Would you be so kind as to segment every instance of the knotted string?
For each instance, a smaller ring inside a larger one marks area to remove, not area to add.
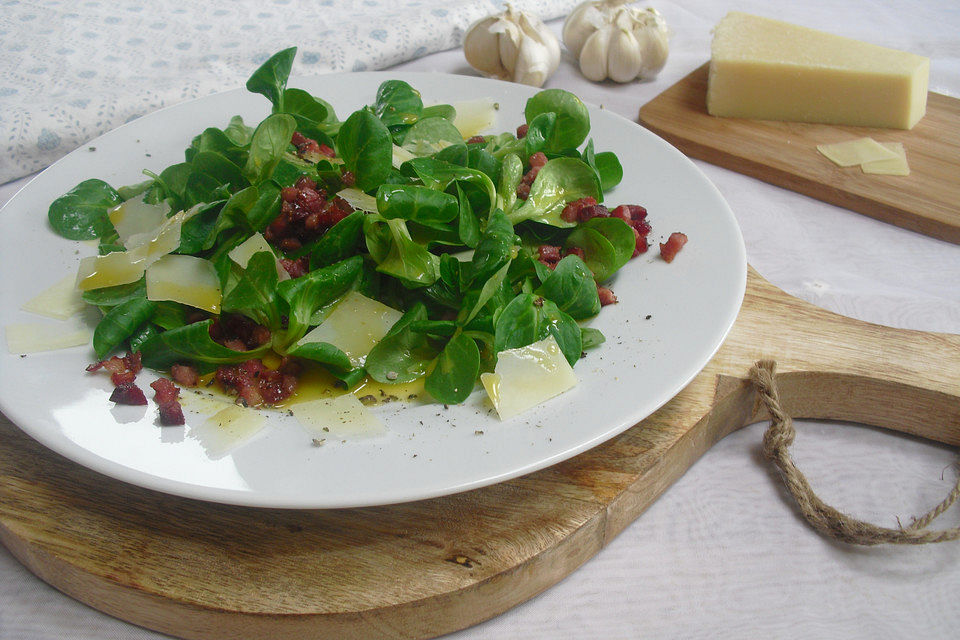
[[[824,503],[815,493],[803,473],[797,468],[789,454],[789,449],[796,435],[791,417],[783,411],[775,378],[776,362],[767,360],[756,362],[750,372],[750,377],[773,420],[763,437],[763,454],[775,463],[787,488],[794,498],[807,521],[820,532],[835,539],[852,544],[875,545],[883,543],[900,544],[923,544],[960,539],[960,527],[936,531],[926,530],[927,526],[960,498],[960,477],[950,494],[940,503],[908,526],[895,529],[878,526],[849,516]]]

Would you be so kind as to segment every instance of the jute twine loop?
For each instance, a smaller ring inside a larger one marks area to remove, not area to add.
[[[875,545],[883,543],[902,544],[923,544],[960,539],[960,527],[937,531],[927,531],[926,527],[960,498],[960,477],[951,492],[942,502],[907,526],[896,529],[882,527],[850,517],[824,503],[814,492],[806,478],[795,465],[787,450],[797,435],[792,420],[782,409],[775,379],[776,362],[767,360],[756,362],[750,372],[750,376],[772,418],[772,423],[763,436],[763,453],[775,463],[787,488],[794,498],[807,521],[820,532],[835,539],[852,544]]]

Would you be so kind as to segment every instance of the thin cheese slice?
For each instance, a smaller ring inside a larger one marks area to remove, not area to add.
[[[494,373],[481,373],[481,382],[495,407],[501,420],[505,420],[523,412],[572,388],[578,381],[552,334],[545,339],[527,346],[500,352]]]
[[[355,209],[359,209],[368,212],[377,213],[378,211],[376,198],[355,188],[348,187],[343,189],[336,194],[344,200]],[[410,158],[416,157],[411,154]],[[395,146],[395,150],[400,148]]]
[[[453,123],[465,140],[493,127],[497,119],[497,106],[491,99],[477,99],[479,100],[464,101],[453,104],[456,113]]]
[[[77,327],[64,328],[64,326],[44,323],[16,323],[6,326],[6,339],[9,352],[16,354],[25,354],[56,350],[85,345],[89,344],[92,338],[92,332],[88,329]]]
[[[392,160],[392,166],[398,170],[403,163],[416,157],[413,153],[404,148],[394,144],[392,148],[393,149]]]
[[[219,279],[214,265],[209,260],[187,255],[171,254],[162,258],[146,269],[146,291],[148,300],[157,301],[170,300],[219,314],[222,295]]]
[[[351,290],[338,304],[322,323],[299,340],[300,345],[315,342],[325,342],[333,345],[340,349],[347,355],[354,366],[362,366],[368,353],[383,337],[401,317],[402,313],[378,301],[368,298],[357,292]]]
[[[140,279],[147,268],[162,257],[179,248],[182,224],[198,213],[202,205],[197,205],[189,210],[179,212],[164,220],[159,227],[147,232],[135,234],[127,239],[127,251],[89,257],[82,259],[78,270],[77,287],[84,291],[134,282]]]
[[[925,115],[930,62],[928,58],[818,31],[780,21],[732,11],[716,26],[712,43],[707,96],[708,113],[717,116],[910,129]]]
[[[276,257],[272,248],[262,234],[256,232],[249,238],[228,253],[229,258],[239,266],[245,269],[251,257],[256,253],[266,251],[275,256],[278,279],[280,281],[291,279],[289,274]]]
[[[897,154],[897,159],[878,160],[861,164],[862,171],[867,174],[907,176],[911,173],[907,162],[905,150],[901,143],[882,142],[881,145]]]
[[[386,434],[386,429],[382,422],[359,401],[357,397],[351,394],[345,394],[335,398],[322,399],[291,405],[290,410],[297,421],[310,432],[321,438],[330,436],[343,437],[365,437]]]
[[[124,202],[108,212],[108,216],[116,231],[122,244],[129,249],[133,246],[129,243],[131,238],[143,237],[154,232],[164,224],[170,211],[170,206],[165,202],[156,205],[145,203],[143,193],[141,195]]]
[[[77,288],[84,291],[135,282],[141,278],[146,267],[146,257],[140,252],[115,252],[104,255],[92,256],[83,258],[80,263],[76,283]]]
[[[894,160],[898,157],[896,152],[890,150],[871,138],[867,137],[833,144],[818,145],[817,150],[839,166],[844,167],[859,165],[865,163],[886,160]]]
[[[254,233],[251,237],[233,249],[228,253],[228,257],[234,262],[242,268],[246,268],[251,257],[256,253],[264,251],[272,253],[274,252],[262,234],[258,233]]]
[[[266,417],[261,413],[252,409],[233,404],[222,409],[206,420],[201,425],[190,430],[190,436],[198,440],[210,458],[215,459],[220,458],[249,441],[266,426]]]
[[[65,320],[79,313],[87,306],[81,297],[81,293],[75,286],[76,277],[68,275],[21,306],[22,310],[60,320]]]

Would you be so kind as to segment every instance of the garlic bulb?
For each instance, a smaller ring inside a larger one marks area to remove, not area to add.
[[[608,78],[621,83],[629,82],[637,78],[648,79],[656,76],[663,67],[667,59],[669,31],[665,22],[659,12],[652,8],[642,9],[626,6],[628,0],[592,0],[578,5],[565,21],[562,34],[564,43],[579,61],[581,71],[589,80],[600,81]]]
[[[463,49],[468,63],[474,68],[487,76],[539,87],[557,70],[560,58],[560,47],[558,39],[538,17],[515,9],[508,3],[506,11],[480,20],[471,25],[464,36]]]

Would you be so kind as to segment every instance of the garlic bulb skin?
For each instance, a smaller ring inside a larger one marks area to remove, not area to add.
[[[648,79],[656,76],[665,64],[669,50],[669,30],[661,15],[654,8],[641,9],[625,5],[627,0],[589,0],[578,5],[568,17],[563,28],[563,39],[566,46],[578,59],[582,74],[589,79],[598,82],[608,78],[617,82],[626,83],[638,78]]]
[[[665,65],[669,51],[669,30],[661,15],[653,9],[648,9],[643,17],[643,25],[635,27],[634,31],[640,44],[642,64],[638,76],[644,79],[655,77]]]
[[[581,72],[588,80],[598,82],[608,78],[608,50],[614,31],[610,29],[604,28],[593,32],[586,40],[580,52],[579,60]]]
[[[619,28],[611,35],[607,51],[607,77],[619,83],[624,83],[632,81],[639,75],[638,70],[642,69],[644,63],[640,44],[633,31],[627,29]]]
[[[464,54],[469,64],[475,69],[488,76],[503,78],[507,73],[505,68],[501,61],[499,34],[491,31],[491,27],[499,20],[496,16],[490,16],[474,23],[466,32],[463,43]]]
[[[476,70],[487,76],[540,87],[556,71],[560,60],[560,44],[558,39],[538,17],[514,9],[508,3],[506,11],[477,21],[469,27],[464,37],[463,50],[468,63]]]
[[[575,57],[579,57],[580,53],[588,38],[596,31],[602,29],[611,23],[611,12],[630,1],[628,0],[589,0],[576,6],[566,19],[562,29],[562,38],[565,45]]]

